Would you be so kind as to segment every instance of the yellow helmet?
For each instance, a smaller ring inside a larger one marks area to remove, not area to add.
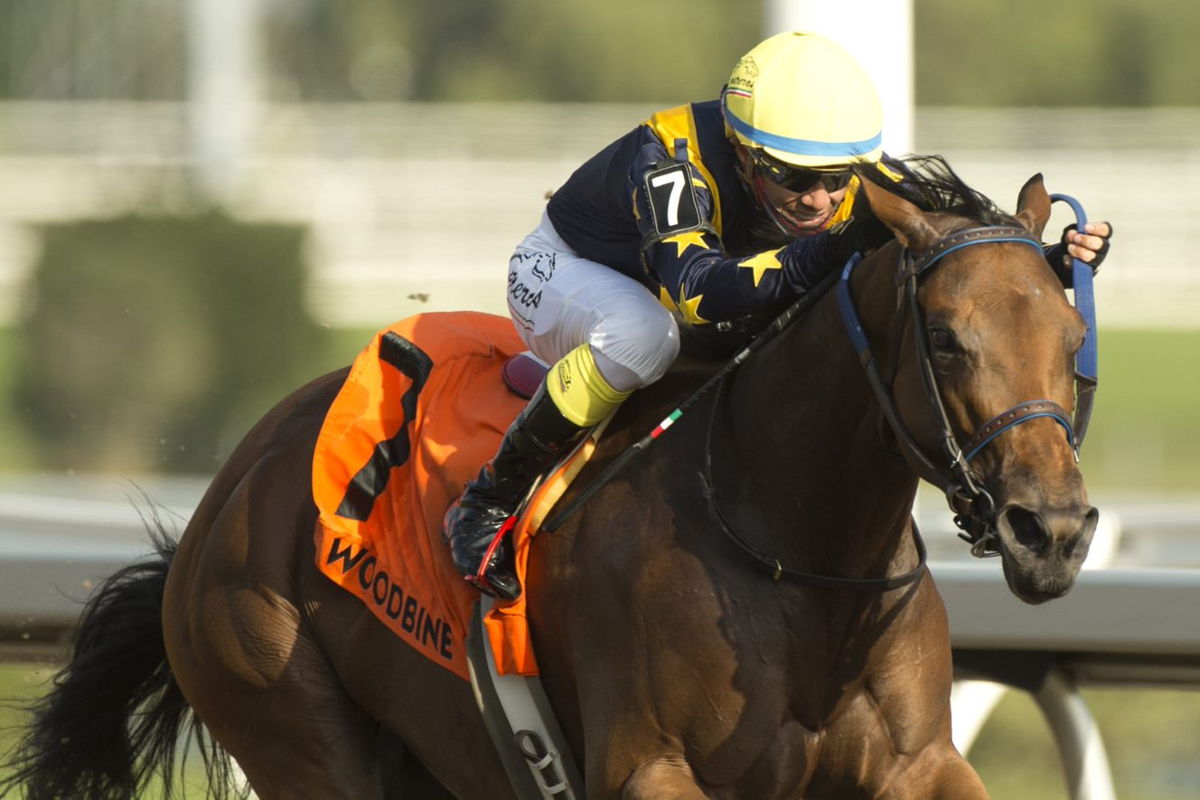
[[[864,70],[843,47],[823,36],[802,32],[786,32],[767,38],[738,61],[721,96],[726,123],[738,141],[751,150],[760,149],[772,157],[791,165],[814,168],[842,165],[858,159],[877,161],[882,153],[882,110],[875,87]]]

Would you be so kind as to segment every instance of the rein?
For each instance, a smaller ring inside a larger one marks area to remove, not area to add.
[[[1077,441],[1081,444],[1088,428],[1098,381],[1098,356],[1094,290],[1094,270],[1090,265],[1077,258],[1072,258],[1072,291],[1075,306],[1085,321],[1087,329],[1083,345],[1076,356],[1075,368],[1076,386],[1076,406],[1075,429]],[[1063,202],[1070,206],[1076,218],[1077,229],[1082,231],[1087,222],[1086,214],[1080,203],[1073,197],[1063,194],[1050,194],[1051,202]]]
[[[700,476],[706,501],[728,539],[775,581],[783,580],[820,588],[871,591],[886,591],[912,584],[924,574],[928,554],[914,519],[911,529],[918,555],[918,565],[912,570],[899,576],[865,579],[845,578],[808,573],[784,567],[779,559],[761,553],[735,530],[721,509],[712,475],[711,439],[716,416],[728,377],[757,350],[776,337],[793,321],[822,299],[837,280],[838,272],[832,272],[794,302],[748,344],[645,436],[618,455],[589,485],[540,527],[551,533],[593,496],[636,456],[647,448],[689,408],[701,397],[714,388],[718,389],[708,421],[704,454],[704,470]]]
[[[918,580],[925,572],[927,557],[926,548],[917,528],[915,520],[911,520],[911,532],[918,555],[918,563],[912,570],[897,576],[874,578],[847,578],[809,573],[785,567],[778,558],[767,555],[758,550],[739,534],[722,511],[718,500],[716,488],[712,475],[712,438],[721,398],[727,384],[723,382],[713,403],[706,432],[704,452],[704,469],[700,477],[704,487],[704,495],[710,509],[719,522],[728,539],[742,551],[757,566],[775,581],[784,580],[818,588],[882,592],[906,586]]]
[[[1007,226],[981,226],[968,228],[949,234],[923,253],[915,254],[905,248],[900,250],[897,278],[907,298],[922,381],[926,396],[936,415],[940,429],[941,451],[949,466],[940,466],[926,455],[899,416],[890,388],[880,377],[875,358],[858,316],[850,289],[850,281],[854,270],[862,261],[862,254],[855,254],[844,268],[837,289],[838,306],[849,337],[867,373],[868,381],[889,424],[910,462],[916,464],[923,477],[943,491],[955,515],[954,522],[965,532],[961,535],[972,545],[972,554],[981,557],[989,552],[999,552],[996,542],[996,510],[994,500],[976,478],[956,438],[933,371],[923,316],[917,297],[918,280],[940,262],[943,257],[962,248],[984,243],[1017,242],[1027,244],[1042,252],[1041,243],[1022,228]],[[1066,413],[1049,400],[1050,414]],[[1013,426],[1033,417],[1023,416],[1012,421]]]
[[[1063,427],[1076,459],[1088,425],[1097,381],[1093,273],[1088,264],[1073,258],[1073,283],[1076,306],[1089,330],[1076,360],[1076,413],[1073,421],[1060,405],[1046,399],[1024,401],[986,421],[960,447],[943,403],[932,364],[923,315],[917,297],[918,281],[948,254],[976,244],[1012,242],[1027,244],[1044,253],[1041,242],[1023,228],[1012,226],[975,226],[951,233],[920,254],[901,248],[897,280],[908,300],[918,360],[927,397],[939,417],[943,452],[949,466],[939,467],[923,451],[900,418],[887,381],[882,378],[850,293],[850,277],[863,258],[861,253],[854,254],[840,273],[832,273],[797,300],[647,435],[621,453],[592,482],[541,527],[552,532],[711,389],[719,386],[707,427],[702,479],[706,501],[728,539],[774,580],[786,580],[822,588],[885,591],[913,583],[923,575],[928,555],[914,520],[910,528],[918,554],[918,565],[907,573],[892,577],[857,579],[812,574],[784,567],[779,559],[761,553],[736,531],[720,508],[711,470],[711,438],[726,378],[752,354],[783,331],[795,318],[815,304],[836,279],[838,307],[848,336],[857,353],[887,423],[919,475],[944,491],[962,538],[970,544],[973,556],[999,555],[995,501],[978,480],[968,462],[990,442],[1014,426],[1039,418],[1050,417]],[[1075,212],[1080,230],[1087,221],[1081,206],[1073,197],[1056,194],[1050,200],[1068,202]],[[899,307],[894,338],[899,343]]]
[[[881,410],[906,456],[924,478],[942,489],[955,516],[953,521],[962,531],[959,536],[970,544],[973,556],[999,555],[996,504],[970,467],[969,461],[989,443],[1009,429],[1037,418],[1050,417],[1062,426],[1077,460],[1080,446],[1087,427],[1096,380],[1094,343],[1081,349],[1076,365],[1077,409],[1073,422],[1062,407],[1046,398],[1022,402],[986,421],[960,446],[943,403],[933,367],[923,314],[917,298],[918,281],[948,254],[975,244],[1013,242],[1030,245],[1043,253],[1041,242],[1019,226],[976,226],[950,233],[924,252],[917,253],[901,248],[897,277],[907,299],[917,354],[925,393],[939,420],[942,453],[949,466],[936,465],[922,450],[900,418],[888,383],[881,378],[871,347],[860,322],[850,290],[850,277],[863,258],[858,253],[844,267],[837,289],[839,309],[849,337],[858,354]],[[1076,258],[1074,275],[1083,291],[1076,291],[1076,306],[1088,325],[1088,338],[1094,337],[1095,322],[1090,267]],[[1052,198],[1068,200],[1083,220],[1077,201],[1057,194]]]
[[[666,417],[649,433],[622,452],[587,486],[560,510],[555,513],[540,528],[551,533],[593,496],[636,456],[647,448],[670,427],[698,400],[713,388],[722,384],[726,378],[755,352],[785,329],[790,322],[816,304],[836,281],[837,272],[827,276],[788,307],[752,340]]]

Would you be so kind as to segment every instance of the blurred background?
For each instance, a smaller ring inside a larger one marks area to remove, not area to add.
[[[118,554],[145,549],[124,497],[136,485],[184,516],[247,428],[291,388],[350,361],[378,327],[418,311],[471,308],[504,314],[503,283],[510,250],[538,220],[544,199],[583,160],[657,109],[716,96],[736,59],[763,37],[787,2],[518,0],[0,0],[0,531],[5,552],[23,552],[30,537],[64,537],[86,551],[88,526],[120,539]],[[1162,0],[1011,0],[1004,4],[911,0],[911,119],[901,120],[912,152],[944,154],[964,179],[1011,211],[1024,179],[1042,171],[1049,190],[1079,197],[1093,218],[1114,221],[1114,248],[1097,280],[1101,383],[1083,465],[1093,499],[1120,530],[1113,563],[1200,567],[1200,271],[1194,262],[1200,243],[1200,6]],[[1200,798],[1200,706],[1194,693],[1091,689],[1123,798]],[[972,753],[997,798],[1063,796],[1050,742],[1026,701],[1017,695],[1004,702]],[[12,686],[31,692],[45,673],[4,669]],[[948,535],[943,557],[966,558]]]

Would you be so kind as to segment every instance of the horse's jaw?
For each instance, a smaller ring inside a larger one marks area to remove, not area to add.
[[[1024,602],[1037,604],[1063,596],[1071,589],[1085,559],[1098,521],[1098,510],[1084,502],[1052,508],[1033,508],[1022,504],[1010,503],[1001,509],[997,521],[1003,572],[1011,591]]]

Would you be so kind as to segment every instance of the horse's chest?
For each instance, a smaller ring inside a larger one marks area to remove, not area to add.
[[[794,800],[819,787],[858,785],[863,775],[888,771],[896,756],[894,743],[884,709],[866,691],[849,693],[843,697],[841,714],[835,722],[817,726],[785,713],[783,720],[742,719],[732,737],[725,742],[724,755],[735,756],[724,768],[734,768],[732,761],[741,761],[740,775],[732,781],[721,781],[722,765],[714,762],[699,768],[701,775],[708,774],[715,784],[725,783],[726,791],[715,796],[736,800]]]
[[[857,651],[827,647],[820,651],[806,647],[803,659],[783,648],[764,659],[740,657],[733,681],[739,701],[738,714],[703,727],[710,743],[720,726],[720,744],[697,770],[710,785],[725,785],[728,798],[797,798],[820,787],[857,787],[866,775],[889,774],[901,754],[918,747],[930,738],[937,717],[908,713],[912,699],[887,677],[894,671],[889,649]],[[848,657],[854,662],[853,667],[837,665]],[[930,700],[919,692],[918,702]]]
[[[793,719],[787,719],[777,724],[769,737],[753,744],[749,749],[755,752],[751,765],[721,796],[731,799],[754,798],[758,800],[780,800],[799,797],[811,779],[819,750],[820,735]]]

